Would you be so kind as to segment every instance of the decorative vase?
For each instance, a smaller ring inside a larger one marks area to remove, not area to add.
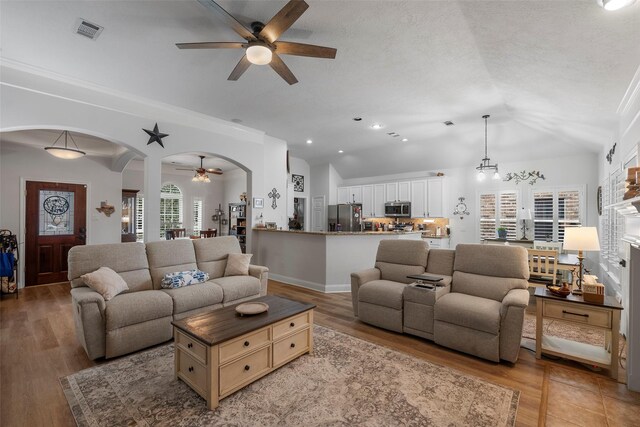
[[[502,239],[506,239],[507,237],[507,230],[497,230],[498,236],[498,238]]]

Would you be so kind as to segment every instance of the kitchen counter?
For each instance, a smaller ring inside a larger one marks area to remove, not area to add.
[[[281,282],[324,292],[350,292],[350,277],[351,273],[374,267],[378,245],[381,240],[422,240],[422,231],[404,232],[310,232],[291,230],[269,230],[254,227],[252,235],[253,264],[269,267],[269,278]]]

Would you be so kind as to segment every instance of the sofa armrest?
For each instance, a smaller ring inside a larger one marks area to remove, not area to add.
[[[103,297],[98,293],[87,287],[71,288],[73,316],[77,338],[84,348],[89,358],[93,360],[105,356],[105,313],[106,303]]]
[[[501,320],[500,333],[500,359],[514,363],[517,361],[520,347],[524,318],[524,313],[529,301],[530,293],[525,289],[511,289],[503,299],[500,311]]]
[[[253,276],[259,279],[261,283],[261,288],[260,295],[264,297],[267,293],[268,277],[268,273],[269,269],[267,267],[254,265],[249,265],[249,275]]]
[[[375,280],[379,280],[381,276],[380,270],[376,268],[369,269],[353,273],[351,273],[351,287],[352,301],[354,313],[354,317],[358,317],[358,295],[359,287],[368,282]]]

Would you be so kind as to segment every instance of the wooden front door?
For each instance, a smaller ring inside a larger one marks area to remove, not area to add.
[[[67,281],[67,255],[71,247],[78,245],[84,245],[86,240],[86,185],[27,181],[26,186],[26,220],[25,253],[25,285],[29,286]]]

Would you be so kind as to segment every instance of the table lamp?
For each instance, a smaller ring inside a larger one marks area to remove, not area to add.
[[[578,251],[579,268],[577,285],[578,283],[578,291],[572,292],[579,295],[582,291],[583,273],[583,262],[584,258],[583,253],[585,251],[600,251],[599,241],[596,227],[567,227],[564,232],[564,239],[563,246],[565,250],[574,251]]]
[[[526,220],[531,220],[532,218],[531,210],[529,209],[522,208],[518,213],[518,219],[522,221],[522,236],[520,240],[526,240]]]

